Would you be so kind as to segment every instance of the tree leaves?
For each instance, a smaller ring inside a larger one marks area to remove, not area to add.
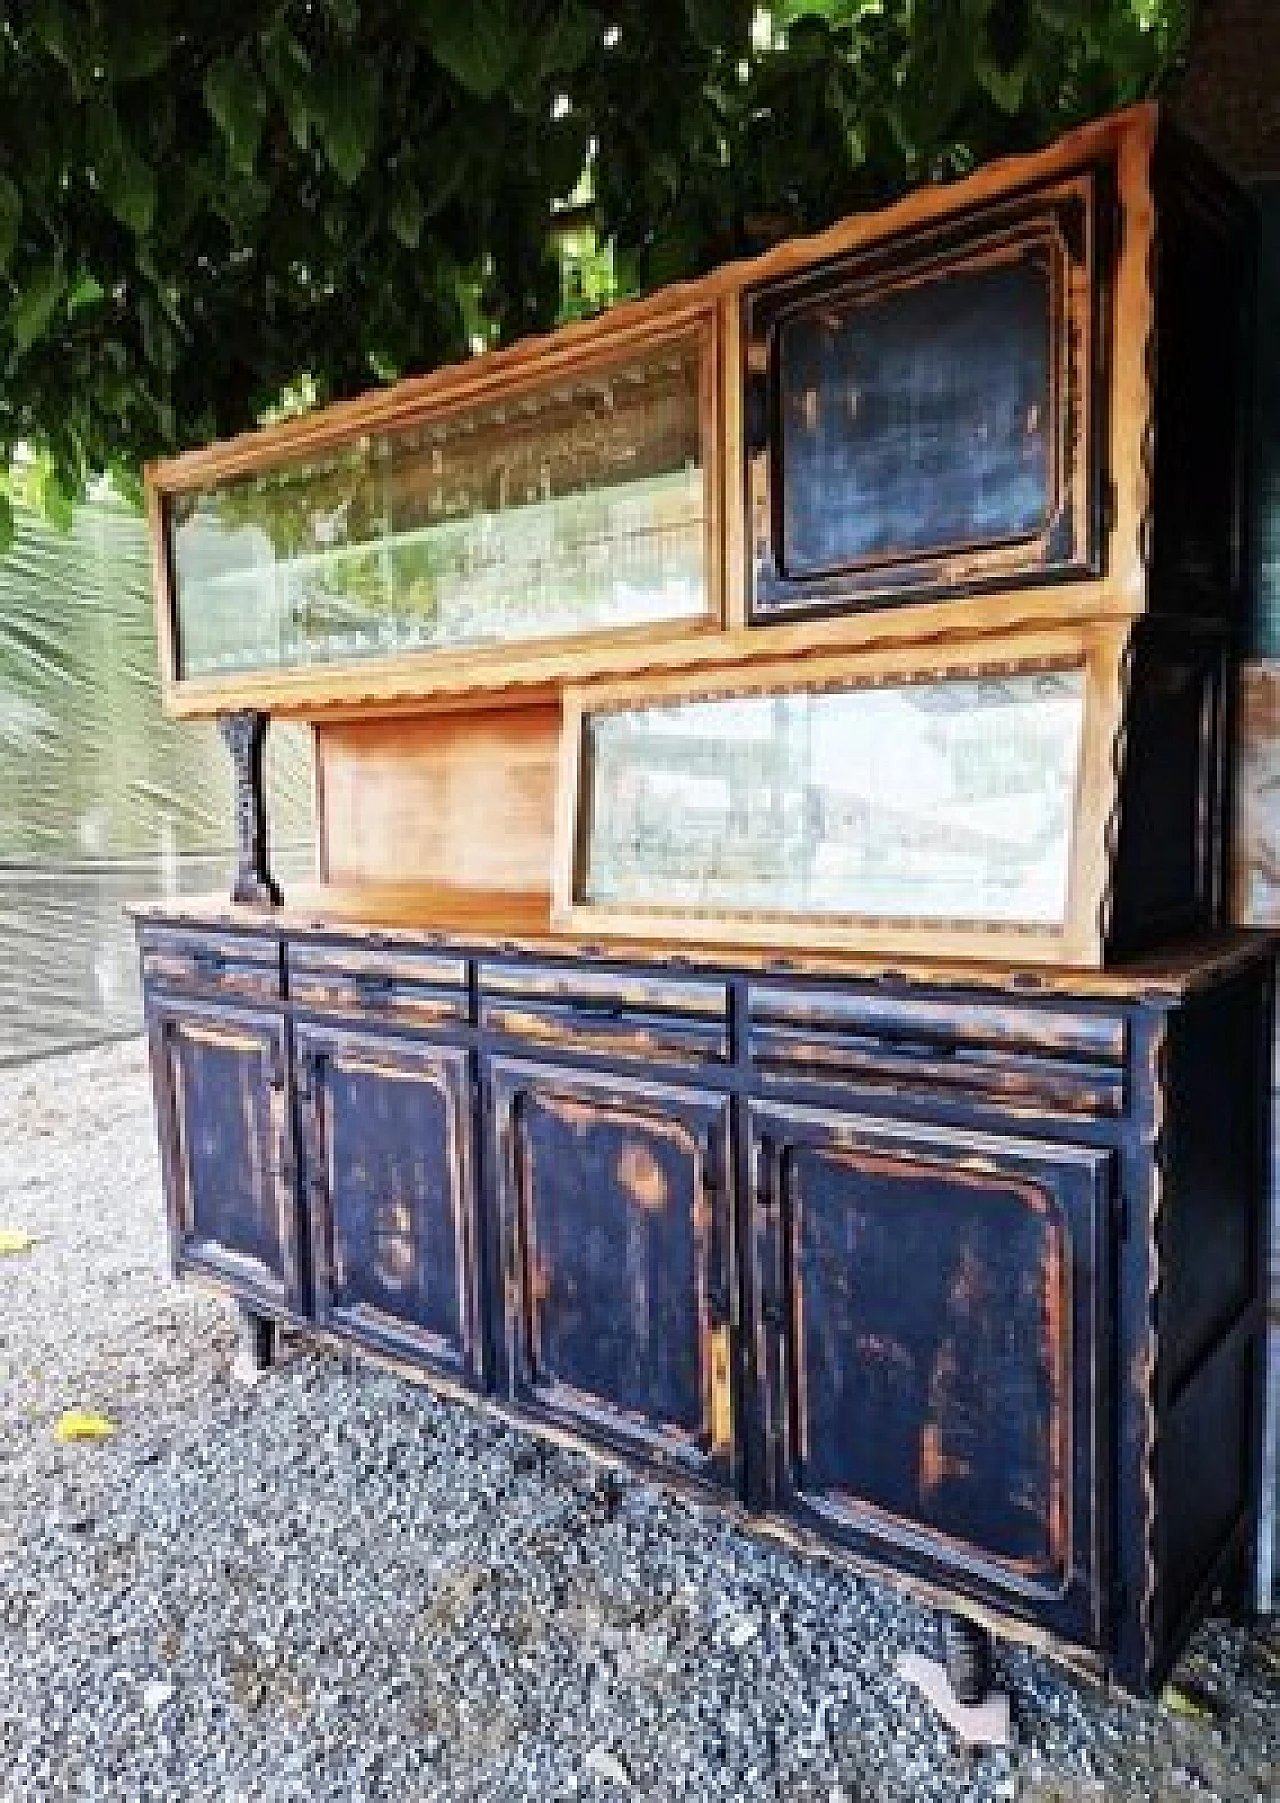
[[[113,1437],[117,1431],[115,1423],[107,1416],[96,1411],[72,1409],[60,1415],[54,1427],[54,1438],[60,1443],[70,1443],[82,1441],[96,1442]]]
[[[225,141],[229,157],[234,167],[244,173],[252,172],[256,160],[266,114],[265,98],[259,81],[243,56],[227,56],[214,63],[205,77],[203,87],[205,102]]]
[[[319,87],[320,103],[314,110],[314,123],[324,142],[329,161],[343,183],[350,186],[356,182],[368,161],[375,137],[381,87],[380,73],[375,65],[352,69],[335,69],[329,79]]]
[[[27,352],[45,334],[65,291],[65,276],[60,258],[37,266],[27,276],[8,312],[8,328],[19,352]]]
[[[481,100],[491,100],[516,72],[525,43],[520,24],[521,13],[507,0],[448,0],[428,7],[427,31],[435,58],[464,89]]]
[[[420,242],[425,213],[421,197],[415,185],[410,181],[403,181],[396,185],[392,195],[389,213],[389,223],[398,240],[408,249],[416,250]]]
[[[11,548],[16,532],[16,523],[14,509],[9,494],[0,487],[0,556],[4,555]]]
[[[12,180],[0,172],[0,273],[6,268],[16,246],[22,219],[23,206],[21,192]]]
[[[139,238],[145,238],[152,228],[157,200],[156,175],[127,137],[113,104],[108,98],[89,110],[86,129],[87,149],[92,161],[93,172],[104,200],[115,216]]]
[[[92,470],[138,468],[144,459],[247,427],[292,388],[324,400],[464,354],[472,334],[492,343],[552,323],[562,299],[547,241],[593,145],[590,208],[626,285],[680,277],[998,154],[1044,142],[1071,122],[1153,88],[1185,40],[1189,0],[947,0],[771,0],[765,31],[756,0],[251,0],[177,8],[161,0],[35,0],[7,11],[0,39],[0,471],[18,440],[36,451],[37,503],[61,518]],[[0,541],[9,529],[9,503],[0,500]]]
[[[975,60],[974,69],[980,85],[1002,112],[1011,116],[1018,112],[1022,104],[1030,71],[1029,63],[1024,59],[1003,70],[990,57],[981,56]]]

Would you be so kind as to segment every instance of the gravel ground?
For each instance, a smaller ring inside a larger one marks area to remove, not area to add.
[[[1280,1642],[1214,1623],[1201,1631],[1179,1676],[1200,1714],[1135,1705],[1024,1652],[1001,1653],[1014,1699],[1015,1743],[1010,1752],[965,1756],[893,1669],[898,1652],[931,1643],[930,1617],[880,1587],[750,1538],[730,1522],[567,1453],[374,1368],[291,1344],[284,1364],[253,1391],[228,1382],[234,1339],[226,1306],[168,1278],[150,1100],[140,1043],[0,1073],[0,1222],[41,1236],[32,1253],[0,1259],[0,1798],[33,1799],[494,1800],[730,1798],[849,1803],[864,1799],[1274,1799],[1280,1790]],[[52,1426],[66,1408],[102,1410],[119,1424],[113,1440],[60,1446]]]

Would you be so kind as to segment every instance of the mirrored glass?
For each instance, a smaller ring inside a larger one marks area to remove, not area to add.
[[[885,686],[728,697],[595,713],[585,723],[579,902],[615,909],[704,911],[717,914],[1061,925],[1066,916],[1072,825],[1083,729],[1084,675],[1079,667],[968,678],[939,678]]]
[[[700,434],[700,352],[688,341],[503,399],[172,499],[169,506],[181,673],[190,678],[322,663],[414,650],[529,640],[702,616],[709,609],[706,484]]]

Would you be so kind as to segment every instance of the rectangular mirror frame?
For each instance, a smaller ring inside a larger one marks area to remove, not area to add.
[[[995,640],[970,639],[932,648],[910,648],[765,661],[731,670],[691,672],[571,687],[564,696],[553,890],[553,926],[577,936],[737,947],[775,947],[781,954],[798,951],[1006,961],[1097,968],[1103,963],[1118,793],[1118,753],[1123,729],[1126,626],[1104,624],[1035,630]],[[1069,856],[1066,913],[1061,926],[964,921],[802,916],[790,913],[599,905],[579,900],[584,860],[584,824],[587,818],[586,725],[593,713],[826,688],[876,687],[897,682],[956,681],[1068,666],[1082,667],[1084,712]]]
[[[712,299],[648,308],[631,329],[617,330],[607,318],[518,345],[290,422],[154,466],[146,473],[161,677],[166,705],[174,714],[206,714],[251,706],[270,711],[298,711],[314,695],[360,707],[382,695],[447,689],[453,677],[464,687],[503,688],[504,667],[516,659],[571,663],[605,647],[631,648],[633,658],[656,635],[653,621],[542,637],[423,649],[281,668],[239,669],[191,678],[182,675],[168,509],[173,498],[282,468],[310,457],[340,451],[366,435],[393,433],[459,417],[490,404],[508,403],[676,345],[695,347],[699,368],[699,428],[705,508],[706,607],[700,616],[661,622],[661,637],[678,642],[724,629],[722,374],[720,308]]]

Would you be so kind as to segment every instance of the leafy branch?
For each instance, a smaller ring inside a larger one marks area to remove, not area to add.
[[[598,229],[614,236],[626,283],[653,286],[999,153],[1044,141],[1070,122],[1153,91],[1185,46],[1191,0],[782,0],[767,9],[745,0],[306,0],[32,0],[0,18],[0,472],[26,447],[46,513],[62,517],[97,472],[134,482],[143,460],[248,427],[301,385],[319,403],[553,322],[561,302],[550,222],[590,161]],[[12,508],[0,479],[0,550],[12,533]]]

